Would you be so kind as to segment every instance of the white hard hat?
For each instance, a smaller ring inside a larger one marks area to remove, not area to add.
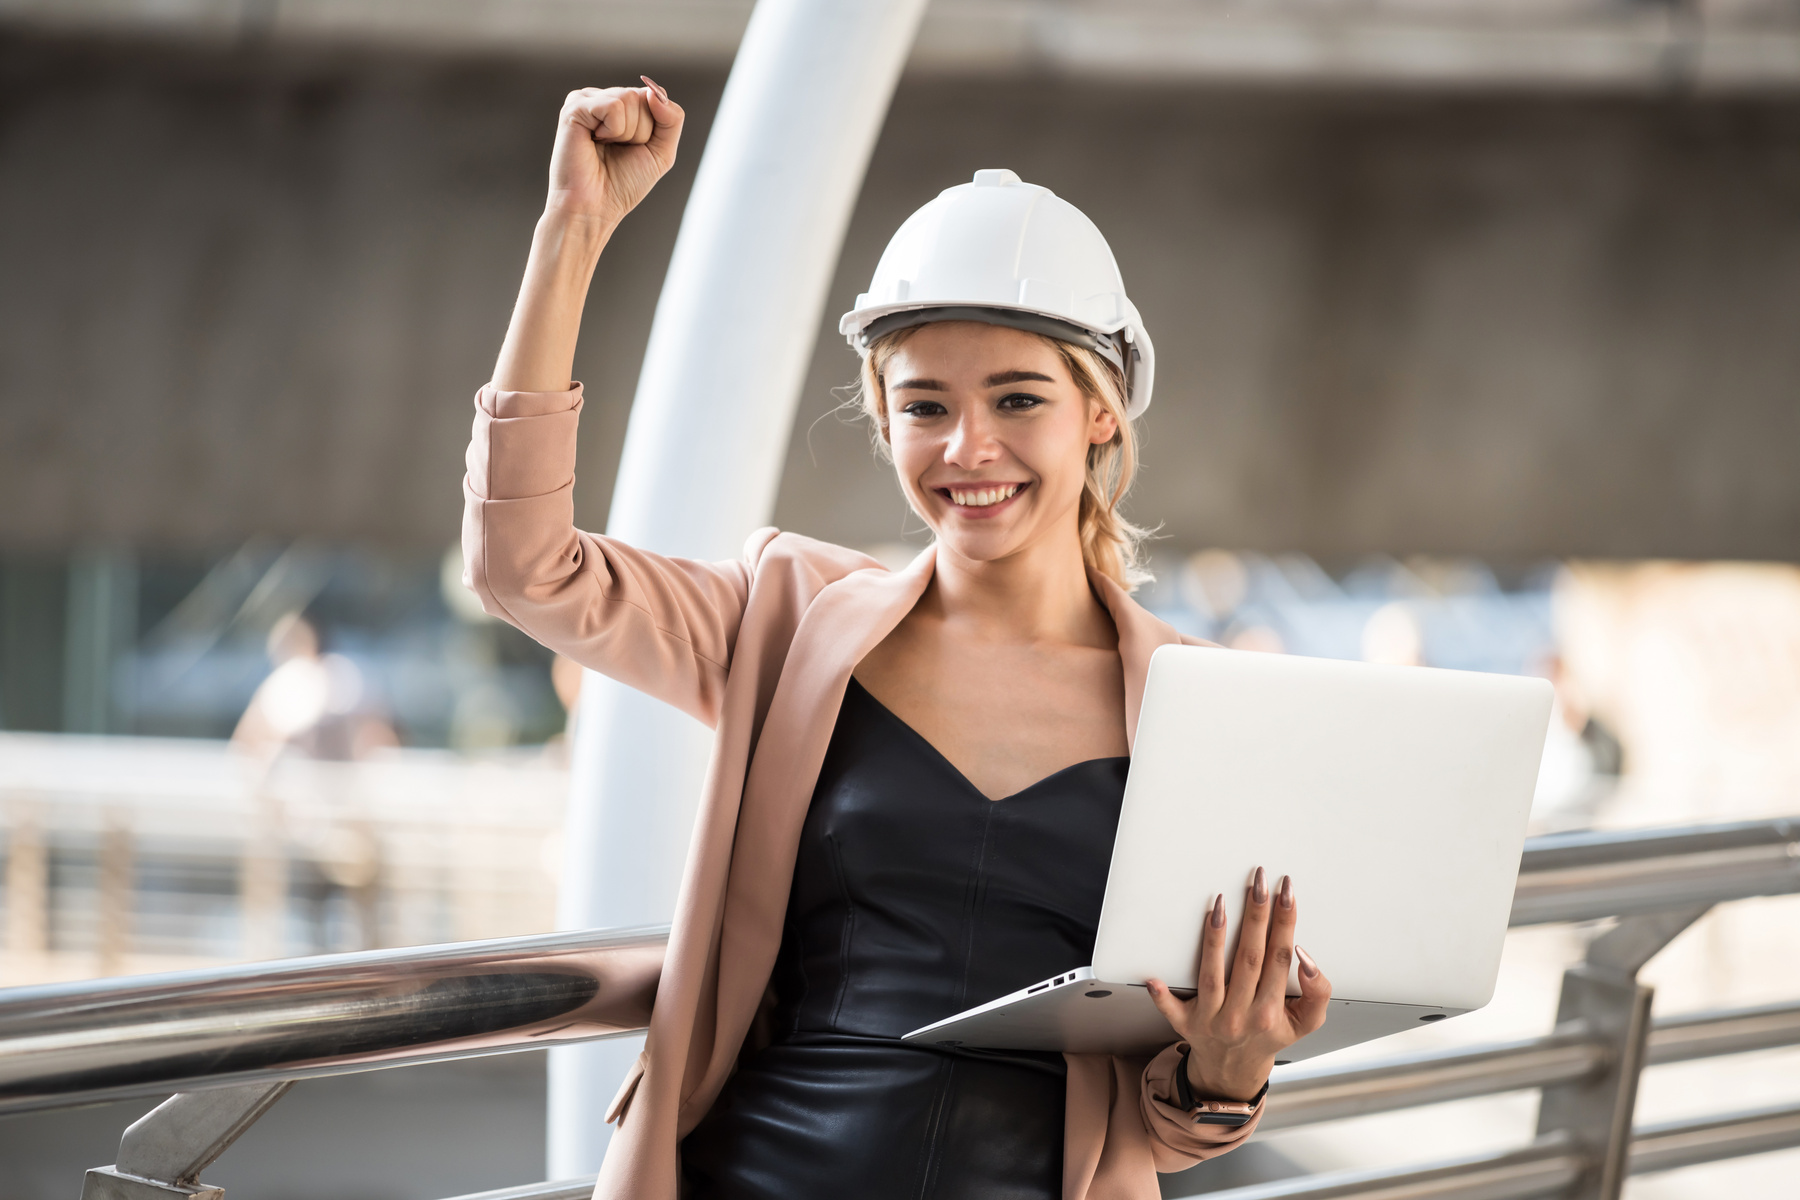
[[[971,183],[948,188],[902,223],[882,255],[869,288],[840,320],[839,329],[858,350],[893,329],[943,320],[974,320],[1041,333],[1095,349],[1123,373],[1129,418],[1137,418],[1151,402],[1155,351],[1137,310],[1126,295],[1119,269],[1104,236],[1082,212],[1044,187],[1025,183],[1010,169],[977,170]]]

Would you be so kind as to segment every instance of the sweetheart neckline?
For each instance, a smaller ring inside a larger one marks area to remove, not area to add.
[[[849,681],[877,710],[917,742],[954,775],[964,787],[987,803],[1001,803],[1024,795],[1059,777],[1082,768],[1098,764],[1130,761],[1130,756],[1106,756],[1083,760],[1058,769],[1021,789],[1000,797],[990,797],[932,742],[877,698],[853,674]]]

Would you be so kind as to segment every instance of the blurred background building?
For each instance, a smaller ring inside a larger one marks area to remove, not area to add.
[[[1186,630],[1245,648],[1548,675],[1560,694],[1534,818],[1539,830],[1775,815],[1800,810],[1800,2],[1777,0],[935,0],[882,134],[846,241],[791,440],[776,523],[899,560],[923,544],[889,474],[838,405],[855,363],[833,329],[898,221],[941,188],[1001,165],[1074,201],[1106,231],[1162,353],[1134,519],[1160,526],[1149,605]],[[570,87],[656,76],[692,115],[682,161],[609,248],[591,300],[576,373],[587,383],[577,520],[603,529],[628,406],[682,206],[749,6],[741,0],[362,0],[0,0],[0,804],[6,866],[0,984],[549,929],[553,918],[572,678],[528,638],[484,616],[458,584],[461,451],[524,264],[557,105]],[[522,1181],[542,1166],[542,1074],[512,1061],[307,1084],[212,1174],[267,1196],[429,1197]],[[1713,914],[1652,971],[1673,1010],[1791,996],[1800,909],[1770,900]],[[1426,1128],[1447,1145],[1503,1143],[1530,1112],[1504,1099],[1279,1136],[1263,1160],[1319,1167],[1380,1159]],[[79,1168],[111,1160],[118,1107],[0,1122],[0,1200],[66,1195]],[[1515,934],[1501,998],[1487,1014],[1409,1036],[1455,1040],[1544,1029],[1572,933]],[[1791,1152],[1631,1181],[1635,1200],[1791,1194]],[[1645,1086],[1644,1106],[1771,1090],[1800,1063],[1779,1055]],[[437,1104],[404,1138],[416,1154],[330,1123],[336,1113]],[[331,1164],[293,1149],[308,1137],[334,1140]]]

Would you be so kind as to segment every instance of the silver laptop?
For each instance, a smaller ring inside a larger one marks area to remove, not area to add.
[[[1132,1055],[1154,1053],[1175,1038],[1143,986],[1152,976],[1192,995],[1203,916],[1221,891],[1235,932],[1254,867],[1293,876],[1299,907],[1298,939],[1332,981],[1334,995],[1324,1027],[1292,1046],[1282,1062],[1307,1058],[1480,1008],[1492,997],[1551,705],[1552,687],[1540,679],[1167,645],[1152,657],[1092,961],[905,1035],[908,1041],[987,1048]]]

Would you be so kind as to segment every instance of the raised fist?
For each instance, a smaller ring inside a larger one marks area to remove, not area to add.
[[[596,218],[615,225],[640,202],[673,163],[685,113],[660,86],[645,78],[643,88],[584,88],[569,94],[561,111],[551,163],[547,209],[569,215]]]

